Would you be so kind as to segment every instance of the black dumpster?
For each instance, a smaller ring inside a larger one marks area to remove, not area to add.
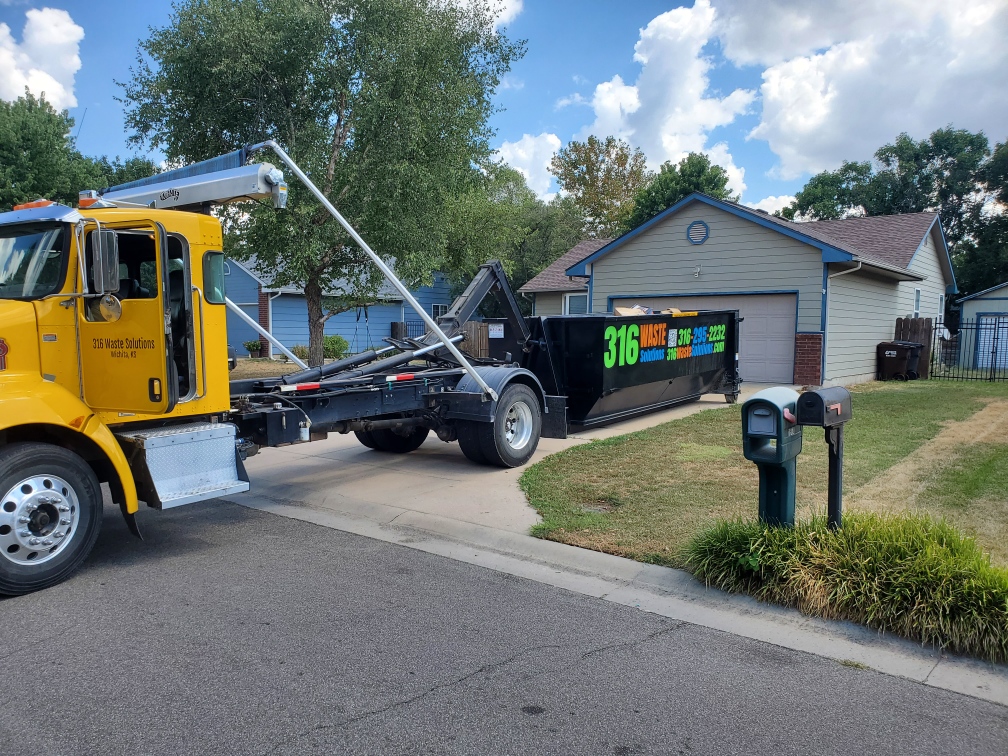
[[[924,345],[918,342],[906,341],[895,341],[891,343],[910,349],[907,360],[906,373],[908,379],[915,380],[919,377],[919,366],[920,358]]]
[[[738,311],[705,311],[696,313],[629,316],[593,315],[545,316],[529,318],[531,350],[522,354],[497,327],[491,334],[491,351],[516,349],[513,357],[539,378],[548,394],[566,395],[568,423],[578,426],[597,425],[696,399],[707,393],[723,393],[731,401],[738,397],[739,386],[737,366],[738,338]]]
[[[882,381],[895,380],[909,381],[908,364],[912,349],[903,342],[891,342],[882,342],[877,345],[877,379]]]

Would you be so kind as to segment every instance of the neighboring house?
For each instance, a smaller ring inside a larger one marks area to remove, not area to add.
[[[960,311],[959,350],[961,365],[982,370],[990,369],[993,365],[998,370],[1008,369],[1008,281],[959,300]]]
[[[537,275],[519,288],[519,292],[526,296],[532,295],[533,307],[533,315],[579,314],[588,312],[588,276],[568,276],[565,271],[569,267],[579,262],[611,242],[611,239],[594,239],[582,241]]]
[[[875,344],[893,338],[896,317],[938,317],[944,310],[946,296],[957,291],[947,246],[937,213],[866,217],[798,224],[746,207],[694,193],[641,226],[562,269],[539,274],[549,280],[558,276],[573,277],[586,295],[588,312],[611,312],[614,306],[640,304],[656,309],[737,309],[742,317],[739,356],[742,379],[755,382],[838,385],[871,380],[875,373]],[[551,312],[556,298],[550,291]]]
[[[265,281],[265,276],[257,273],[254,263],[242,263],[228,259],[225,270],[227,296],[247,314],[287,347],[308,344],[307,304],[302,289],[295,287],[271,287]],[[328,335],[339,334],[348,341],[352,352],[363,351],[372,346],[381,346],[383,338],[391,336],[391,322],[416,321],[420,318],[389,283],[385,281],[379,293],[380,303],[364,308],[355,309],[332,316],[325,324],[324,333]],[[451,302],[450,287],[444,275],[435,273],[433,286],[420,288],[411,292],[432,318],[444,313]],[[245,341],[260,340],[261,336],[229,310],[227,317],[228,343],[241,354],[246,353],[242,345]]]

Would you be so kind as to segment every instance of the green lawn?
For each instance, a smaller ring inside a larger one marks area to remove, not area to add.
[[[658,564],[684,566],[684,547],[698,533],[718,520],[756,517],[758,472],[741,454],[740,410],[738,406],[706,411],[633,434],[577,446],[547,458],[524,471],[520,485],[544,520],[533,532],[538,536]],[[971,536],[999,562],[1008,563],[1008,492],[1008,435],[976,445],[967,438],[910,475],[905,491],[891,474],[906,465],[906,457],[939,434],[947,424],[969,420],[992,402],[1008,402],[1008,384],[922,382],[870,384],[852,389],[854,420],[847,426],[845,448],[845,502],[856,508],[860,499],[870,501],[875,488],[885,484],[886,499],[865,507],[868,511],[922,509],[945,518]],[[820,429],[805,428],[804,449],[798,460],[798,519],[807,519],[826,510],[827,448]]]

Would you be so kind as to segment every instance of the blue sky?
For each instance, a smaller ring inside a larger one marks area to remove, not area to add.
[[[1008,100],[1004,71],[1008,70],[1008,4],[1003,0],[851,0],[829,2],[810,0],[694,0],[681,4],[648,0],[501,0],[501,24],[509,35],[527,40],[528,54],[514,66],[496,100],[503,109],[493,120],[501,155],[526,175],[531,186],[544,197],[557,190],[546,170],[551,153],[571,139],[615,134],[642,148],[653,166],[701,149],[727,169],[744,202],[775,210],[814,172],[837,166],[844,159],[863,159],[903,130],[918,138],[943,125],[985,130],[993,142],[1008,139]],[[27,86],[70,110],[80,128],[78,145],[85,154],[127,155],[137,151],[127,146],[116,79],[124,79],[148,27],[167,23],[170,3],[117,0],[66,1],[0,0],[0,97],[11,100]]]

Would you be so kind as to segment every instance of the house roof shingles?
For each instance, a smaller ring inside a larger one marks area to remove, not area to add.
[[[521,287],[519,291],[523,293],[544,292],[559,292],[582,291],[588,288],[587,277],[570,277],[565,273],[566,269],[574,265],[611,242],[611,239],[589,239],[580,242],[554,262]]]
[[[934,223],[938,214],[934,211],[894,215],[858,217],[798,224],[801,231],[819,233],[842,242],[856,250],[861,257],[874,259],[888,265],[906,269],[925,236]]]

